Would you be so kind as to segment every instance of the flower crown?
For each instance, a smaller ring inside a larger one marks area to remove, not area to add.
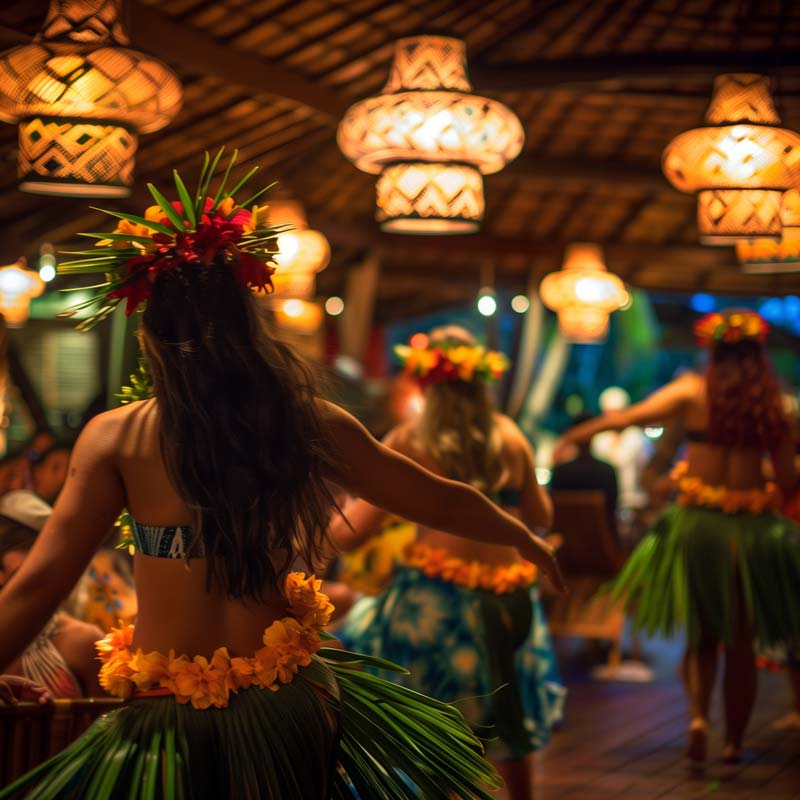
[[[207,152],[196,190],[191,196],[177,171],[173,171],[175,189],[179,200],[170,202],[153,184],[147,186],[156,204],[145,211],[144,217],[115,211],[95,209],[118,219],[117,228],[111,233],[83,233],[79,235],[98,240],[94,249],[70,252],[82,258],[59,264],[59,274],[105,274],[105,282],[88,288],[95,291],[91,297],[59,315],[70,317],[81,311],[89,311],[89,317],[78,326],[78,330],[87,330],[109,315],[124,298],[128,316],[151,297],[152,286],[160,273],[187,266],[199,269],[209,267],[220,254],[240,285],[262,292],[271,291],[277,235],[287,229],[286,225],[267,225],[264,221],[265,206],[259,208],[255,203],[271,186],[264,187],[240,204],[233,197],[258,172],[255,166],[229,190],[227,184],[238,154],[235,150],[214,195],[209,194],[209,184],[224,152],[223,147],[212,160]],[[83,287],[69,291],[87,291]]]
[[[499,380],[510,365],[506,356],[500,352],[487,350],[483,346],[448,343],[431,343],[426,334],[415,334],[407,345],[397,345],[394,349],[398,361],[403,365],[405,374],[415,378],[423,387],[434,383],[446,381],[459,381],[470,382],[475,380],[490,381]]]
[[[698,343],[704,346],[710,346],[723,343],[735,343],[746,340],[764,343],[769,331],[769,325],[761,316],[754,312],[742,311],[743,312],[723,313],[714,312],[706,315],[695,323],[694,330]]]

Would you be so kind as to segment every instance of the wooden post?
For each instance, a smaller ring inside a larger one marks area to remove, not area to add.
[[[375,299],[380,272],[380,261],[374,253],[369,253],[361,264],[351,269],[347,277],[344,296],[345,308],[338,321],[339,347],[339,355],[359,364],[363,364],[373,320]]]

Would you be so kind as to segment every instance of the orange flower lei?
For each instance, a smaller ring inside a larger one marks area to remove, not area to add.
[[[757,514],[769,511],[779,511],[782,504],[782,496],[779,488],[774,482],[767,482],[763,489],[738,490],[708,484],[698,477],[687,475],[688,466],[686,461],[677,463],[670,476],[677,481],[679,492],[677,500],[678,504],[687,507],[702,507],[718,509],[728,514],[747,512]]]
[[[287,575],[284,592],[288,602],[288,616],[275,621],[263,631],[263,646],[252,658],[231,657],[225,647],[217,648],[210,659],[200,656],[175,655],[172,650],[166,655],[156,651],[144,653],[141,648],[131,651],[134,626],[114,629],[95,645],[102,665],[99,678],[101,686],[110,694],[126,699],[138,693],[160,690],[174,694],[177,701],[201,709],[226,707],[230,693],[253,686],[276,691],[281,685],[290,683],[300,666],[308,666],[321,645],[319,630],[327,625],[334,609],[327,595],[320,592],[321,580],[297,572]]]
[[[447,550],[416,542],[408,545],[405,550],[405,563],[409,566],[419,568],[427,577],[436,578],[471,589],[481,589],[500,594],[510,593],[534,584],[537,577],[537,569],[535,565],[526,561],[514,564],[501,566],[488,565],[478,561],[470,561],[449,555]]]

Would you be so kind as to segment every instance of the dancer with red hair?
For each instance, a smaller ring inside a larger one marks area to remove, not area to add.
[[[688,755],[697,765],[705,760],[709,710],[721,643],[725,653],[724,699],[726,727],[724,759],[735,764],[740,759],[743,736],[754,705],[757,675],[754,643],[764,646],[790,641],[800,633],[800,528],[779,513],[783,499],[795,488],[794,450],[777,383],[763,347],[769,326],[755,312],[735,311],[707,315],[695,325],[699,343],[710,349],[710,361],[705,375],[686,373],[641,402],[621,411],[608,413],[568,431],[555,450],[587,440],[600,431],[678,420],[686,430],[687,458],[675,471],[679,491],[677,504],[670,507],[636,549],[615,585],[615,591],[633,609],[634,627],[668,636],[684,629],[689,640],[683,670],[691,712]],[[762,469],[765,455],[773,462],[774,482],[768,481]]]

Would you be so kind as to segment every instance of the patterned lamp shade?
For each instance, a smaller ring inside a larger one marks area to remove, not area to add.
[[[592,343],[602,340],[607,332],[610,313],[619,309],[628,302],[629,296],[622,281],[607,270],[600,247],[592,244],[575,243],[567,248],[563,269],[545,276],[540,286],[540,295],[543,303],[558,314],[559,329],[566,338],[576,343]]]
[[[179,111],[182,96],[180,83],[174,73],[159,60],[126,47],[129,41],[119,20],[120,0],[52,0],[43,29],[31,43],[16,47],[0,55],[0,120],[18,124],[20,189],[35,193],[68,196],[116,197],[130,194],[138,135],[164,128]]]
[[[24,325],[28,318],[30,301],[44,292],[45,284],[36,272],[25,268],[25,260],[21,259],[15,263],[0,268],[0,312],[9,328],[18,328]]]
[[[800,272],[800,190],[794,189],[783,194],[781,210],[782,236],[779,242],[764,238],[740,240],[736,243],[737,256],[745,273],[775,273]]]
[[[727,74],[716,77],[712,100],[705,117],[707,126],[691,130],[677,136],[664,151],[662,163],[665,176],[680,191],[698,193],[698,225],[701,243],[731,245],[736,239],[748,237],[781,237],[781,193],[800,183],[800,135],[780,126],[780,119],[774,107],[767,77],[753,74]]]
[[[449,37],[421,36],[398,40],[389,79],[381,94],[354,104],[340,122],[337,139],[342,153],[363,171],[380,175],[377,186],[377,218],[383,230],[401,233],[436,234],[476,232],[484,214],[483,175],[497,172],[520,153],[525,136],[518,117],[502,103],[473,94],[466,70],[466,52],[464,42]]]
[[[313,294],[315,274],[325,269],[330,262],[331,252],[328,240],[321,232],[310,229],[302,204],[294,201],[275,201],[268,206],[270,224],[290,226],[291,229],[279,234],[277,238],[278,253],[275,257],[278,267],[273,279],[276,293],[305,297],[309,297]]]

